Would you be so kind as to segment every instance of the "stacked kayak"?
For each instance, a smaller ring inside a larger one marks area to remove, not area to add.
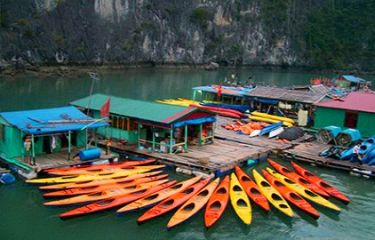
[[[295,121],[293,119],[285,117],[263,113],[255,111],[251,113],[250,119],[256,121],[260,121],[270,123],[275,123],[282,122],[282,125],[289,127],[293,126],[295,123]]]

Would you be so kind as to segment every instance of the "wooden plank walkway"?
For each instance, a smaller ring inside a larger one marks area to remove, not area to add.
[[[375,167],[363,164],[353,163],[349,161],[344,161],[338,160],[331,158],[327,158],[319,156],[319,153],[326,149],[327,149],[327,145],[316,142],[310,142],[306,143],[301,143],[293,148],[291,149],[284,150],[282,155],[287,158],[318,165],[337,169],[349,171],[353,171],[353,169],[357,169],[361,171],[370,171],[375,172]]]
[[[267,157],[268,151],[260,147],[229,141],[215,139],[213,144],[209,144],[201,146],[194,145],[190,146],[188,152],[184,153],[172,154],[153,152],[151,152],[145,149],[139,150],[136,145],[125,145],[115,142],[112,143],[112,149],[117,150],[144,155],[158,159],[160,162],[190,170],[195,170],[210,174],[211,173],[218,173],[217,171],[223,172],[231,169],[236,165],[240,164],[250,159],[258,159],[262,157]]]

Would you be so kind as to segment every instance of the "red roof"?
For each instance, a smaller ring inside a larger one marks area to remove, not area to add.
[[[359,92],[351,92],[342,100],[344,101],[335,100],[331,100],[326,102],[322,102],[315,104],[316,106],[323,107],[349,110],[363,112],[368,112],[375,113],[375,94],[373,93]]]

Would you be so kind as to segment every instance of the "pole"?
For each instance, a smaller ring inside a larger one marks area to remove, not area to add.
[[[155,130],[153,126],[152,129],[152,150],[155,151]]]
[[[169,151],[170,155],[173,151],[173,145],[172,147],[173,141],[172,142],[173,136],[173,129],[171,126],[170,133],[170,138]]]
[[[138,149],[140,149],[140,140],[139,142],[140,138],[140,125],[138,122],[137,126],[137,130],[138,134],[137,135],[137,139]]]
[[[199,127],[199,145],[202,145],[202,124],[200,124]]]
[[[184,148],[186,152],[188,148],[188,125],[185,125],[184,132],[185,130],[184,135]]]
[[[35,143],[34,134],[32,134],[32,164],[35,165]]]
[[[71,154],[71,131],[68,131],[68,160],[70,160]]]

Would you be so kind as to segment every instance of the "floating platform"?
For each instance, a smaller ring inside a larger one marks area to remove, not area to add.
[[[347,171],[353,173],[357,173],[362,175],[366,175],[370,177],[375,177],[375,167],[363,164],[355,163],[349,161],[345,161],[329,158],[319,156],[319,153],[327,149],[327,145],[316,142],[308,142],[306,143],[301,143],[297,145],[293,148],[284,150],[281,155],[286,158],[308,163],[321,166]]]

